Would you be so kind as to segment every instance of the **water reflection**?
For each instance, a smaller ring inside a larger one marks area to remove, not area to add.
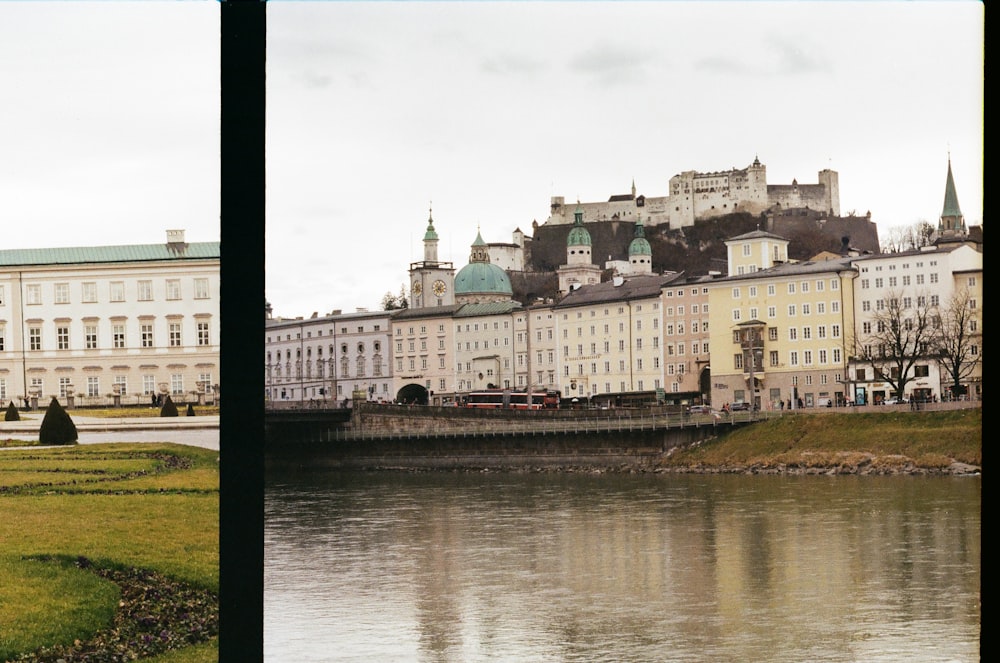
[[[352,473],[272,475],[265,497],[265,654],[267,661],[392,660],[449,661],[703,661],[707,660],[804,661],[979,660],[980,479],[969,478],[668,476]]]

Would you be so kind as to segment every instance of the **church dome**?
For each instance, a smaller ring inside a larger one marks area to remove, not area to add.
[[[574,225],[569,232],[567,238],[567,246],[591,246],[592,242],[591,235],[583,225],[583,214],[579,207],[575,213]]]
[[[512,296],[513,292],[509,277],[502,268],[487,262],[473,262],[460,269],[455,278],[455,295],[491,294]]]
[[[640,218],[635,227],[635,235],[629,246],[628,252],[630,257],[638,255],[652,255],[651,246],[644,236],[644,228]]]
[[[477,231],[477,236],[471,248],[470,262],[458,272],[455,278],[455,296],[486,295],[503,295],[509,297],[513,295],[511,283],[506,271],[496,265],[491,264],[488,251],[488,246]]]

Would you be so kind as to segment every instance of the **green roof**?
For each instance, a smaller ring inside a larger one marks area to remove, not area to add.
[[[501,294],[512,295],[512,287],[508,276],[504,270],[498,266],[485,262],[471,262],[459,271],[455,279],[455,295],[480,294]]]
[[[102,246],[86,247],[62,247],[38,249],[14,249],[0,250],[0,266],[5,267],[20,266],[141,262],[175,260],[220,259],[220,242],[195,242],[174,247],[165,243],[142,245]]]
[[[943,209],[941,215],[943,217],[961,217],[962,215],[959,205],[953,177],[951,165],[949,158],[946,184],[946,188]]]

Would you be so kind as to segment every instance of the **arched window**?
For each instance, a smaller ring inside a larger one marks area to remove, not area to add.
[[[341,373],[340,377],[345,378],[349,377],[349,361],[346,356],[341,358]]]
[[[366,360],[364,356],[362,355],[357,357],[357,376],[361,377],[365,375]]]

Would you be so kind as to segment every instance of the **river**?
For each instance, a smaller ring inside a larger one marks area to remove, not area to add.
[[[831,661],[980,661],[981,478],[975,477],[913,477],[459,473],[286,471],[269,473],[265,493],[264,652],[267,663],[419,661]]]

